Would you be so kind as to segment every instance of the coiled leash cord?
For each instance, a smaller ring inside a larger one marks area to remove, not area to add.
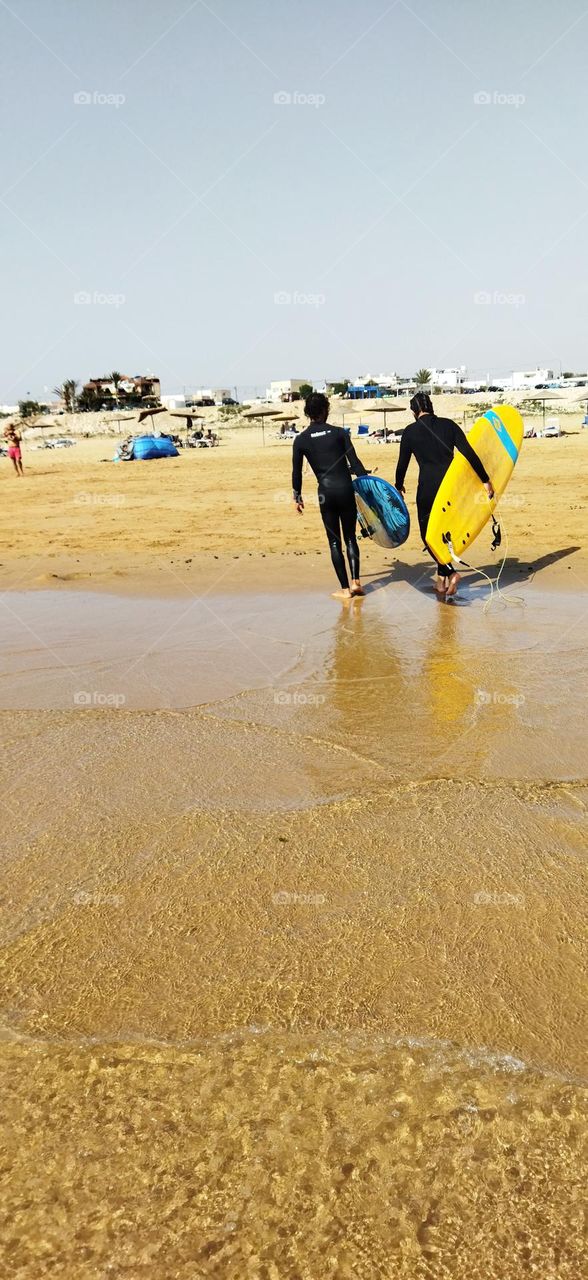
[[[502,515],[501,519],[505,534],[505,550],[495,579],[493,580],[481,569],[462,560],[455,552],[449,535],[443,535],[443,540],[448,547],[452,561],[485,578],[489,585],[490,592],[483,606],[483,612],[486,613],[494,603],[500,603],[503,607],[510,606],[525,606],[526,602],[522,596],[504,593],[500,585],[500,580],[508,554],[508,534]],[[492,551],[496,550],[502,543],[502,533],[500,525],[493,512],[492,517],[492,526],[493,540],[491,546]]]

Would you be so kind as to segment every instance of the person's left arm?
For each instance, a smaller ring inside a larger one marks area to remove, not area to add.
[[[402,495],[404,492],[404,483],[408,466],[412,456],[413,451],[412,446],[412,436],[410,426],[403,431],[401,439],[399,454],[395,478],[395,487]]]

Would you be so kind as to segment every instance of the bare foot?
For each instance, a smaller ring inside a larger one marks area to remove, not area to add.
[[[434,587],[437,593],[443,595],[447,592],[448,578],[437,575],[434,582]]]
[[[351,586],[351,596],[356,597],[360,597],[365,595],[365,591],[360,581],[358,580],[353,580]]]
[[[348,602],[351,598],[351,592],[349,588],[336,591],[332,593],[332,597],[336,599],[340,599]]]
[[[446,593],[448,597],[452,597],[456,595],[458,586],[461,579],[461,575],[455,571],[450,578]]]

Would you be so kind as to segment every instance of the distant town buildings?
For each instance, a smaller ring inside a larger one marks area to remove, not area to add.
[[[186,396],[186,403],[188,406],[200,401],[213,401],[215,405],[222,405],[224,401],[234,398],[234,391],[230,388],[209,388],[199,388],[191,394]]]
[[[159,378],[148,375],[138,375],[131,377],[122,374],[118,381],[113,381],[111,374],[104,377],[91,379],[82,387],[82,394],[88,402],[94,399],[98,402],[107,403],[111,400],[121,402],[127,400],[132,404],[140,403],[146,406],[160,402],[161,387]]]
[[[532,371],[515,371],[507,382],[503,383],[500,379],[500,384],[513,389],[535,388],[541,385],[554,381],[554,371],[546,368],[537,368]]]
[[[366,374],[358,375],[350,386],[350,393],[356,398],[368,398],[382,392],[401,395],[413,392],[416,386],[415,378],[402,378],[396,373],[382,373],[378,375]],[[458,390],[464,385],[467,374],[466,366],[451,368],[438,368],[431,366],[427,366],[430,377],[429,382],[430,387],[438,387],[444,390]]]
[[[300,398],[300,391],[303,386],[308,383],[312,384],[312,380],[289,379],[279,381],[272,381],[266,393],[266,399],[271,403],[284,403]]]
[[[429,369],[431,386],[438,386],[445,389],[459,390],[463,384],[467,376],[467,370],[465,366],[457,368],[445,368],[441,369],[433,368]]]

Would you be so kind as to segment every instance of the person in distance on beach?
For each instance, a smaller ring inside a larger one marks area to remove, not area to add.
[[[493,487],[480,459],[469,443],[463,430],[453,420],[436,417],[430,395],[418,391],[409,403],[415,420],[404,430],[401,441],[395,481],[395,488],[404,495],[404,482],[411,455],[415,457],[419,466],[419,478],[416,498],[420,532],[426,546],[426,530],[433,503],[442,480],[453,458],[455,447],[466,458],[484,485],[489,498],[495,497]],[[461,576],[454,569],[451,563],[441,564],[437,563],[436,589],[442,596],[455,596]]]
[[[360,563],[359,548],[356,535],[357,511],[351,475],[369,475],[356,453],[348,433],[343,428],[328,424],[329,401],[324,394],[313,392],[305,402],[305,413],[309,420],[309,426],[298,435],[293,445],[293,459],[292,482],[294,505],[301,515],[305,507],[302,497],[302,463],[307,460],[317,479],[320,511],[329,542],[332,562],[340,584],[340,589],[332,594],[337,598],[347,600],[364,594],[360,579]],[[350,582],[342,546],[344,541],[351,578]]]
[[[5,429],[5,436],[8,447],[8,457],[12,460],[15,471],[18,476],[24,476],[23,469],[21,443],[22,437],[15,426],[11,425]]]

